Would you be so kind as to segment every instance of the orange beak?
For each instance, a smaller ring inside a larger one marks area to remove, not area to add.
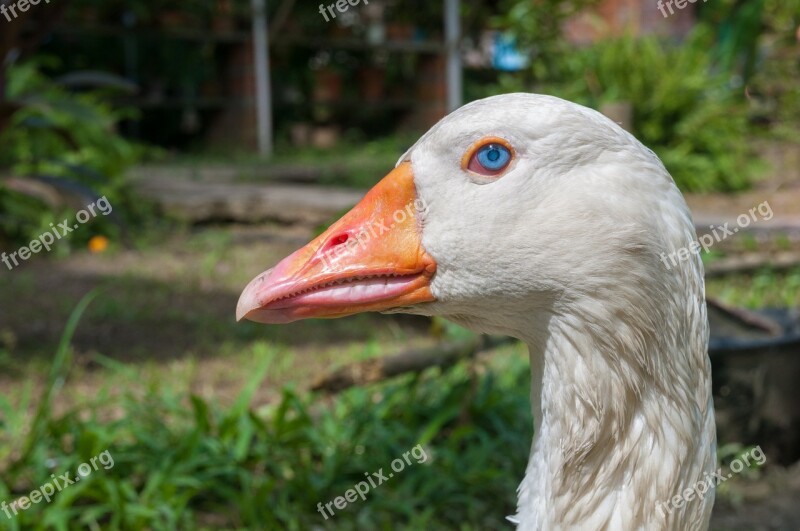
[[[369,311],[380,311],[435,301],[429,286],[436,269],[436,263],[423,249],[417,215],[416,193],[410,163],[403,162],[368,192],[359,204],[315,239],[251,281],[242,292],[237,307],[237,320],[245,319],[264,323],[285,323],[310,317],[333,318]]]

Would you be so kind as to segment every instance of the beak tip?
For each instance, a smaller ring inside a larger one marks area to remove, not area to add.
[[[249,310],[245,308],[243,304],[242,303],[242,299],[240,298],[238,305],[237,303],[236,314],[236,321],[239,322],[246,318],[246,317],[249,312]]]
[[[272,269],[270,269],[251,280],[242,292],[238,300],[236,310],[236,321],[239,322],[245,319],[255,310],[259,309],[261,305],[259,301],[258,291],[266,279],[270,276]]]
[[[239,322],[247,318],[248,315],[254,310],[258,308],[258,304],[252,289],[251,290],[249,285],[241,294],[237,303],[236,312],[236,321]]]

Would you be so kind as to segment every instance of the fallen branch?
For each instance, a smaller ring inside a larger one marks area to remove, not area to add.
[[[463,359],[474,357],[479,352],[492,349],[516,341],[511,338],[482,336],[470,340],[454,342],[446,342],[431,348],[409,350],[395,355],[358,362],[343,367],[318,379],[312,386],[311,390],[335,393],[351,387],[375,383],[410,372],[418,373],[432,367],[446,368]]]

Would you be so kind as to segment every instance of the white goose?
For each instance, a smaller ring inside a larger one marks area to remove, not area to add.
[[[690,246],[696,237],[689,211],[678,189],[657,156],[619,126],[592,110],[547,95],[509,94],[473,102],[447,116],[422,137],[356,207],[317,238],[253,280],[241,294],[236,317],[272,324],[312,317],[339,317],[370,310],[443,316],[479,332],[513,336],[529,344],[532,381],[531,403],[536,426],[529,463],[518,493],[518,514],[510,518],[522,529],[706,529],[713,504],[713,489],[702,496],[687,493],[715,469],[715,430],[707,348],[708,335],[702,263],[696,253],[669,269],[659,257]]]

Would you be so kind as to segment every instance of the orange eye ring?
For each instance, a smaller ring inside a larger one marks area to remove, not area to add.
[[[516,152],[509,142],[504,138],[493,136],[489,136],[481,139],[472,144],[462,158],[461,163],[462,169],[486,177],[496,177],[505,172],[516,157]]]

